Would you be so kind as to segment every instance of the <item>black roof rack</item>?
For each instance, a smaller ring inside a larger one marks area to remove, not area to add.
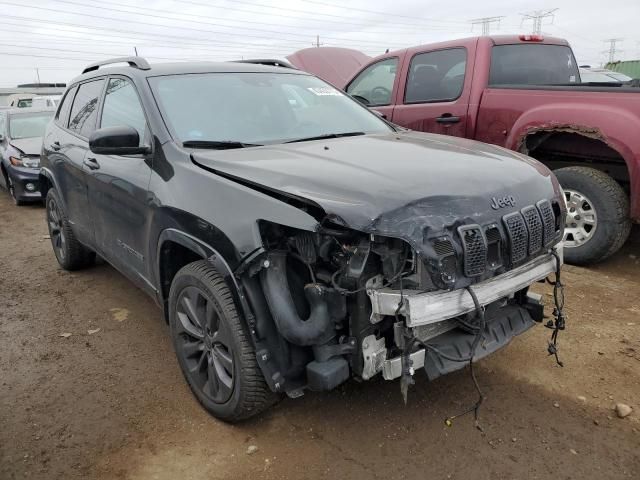
[[[83,74],[89,72],[94,71],[98,69],[102,66],[118,63],[128,63],[132,67],[142,70],[150,70],[150,66],[148,62],[144,58],[136,56],[132,56],[130,57],[120,57],[94,63],[86,67],[82,72]]]
[[[245,60],[237,60],[233,62],[238,63],[258,64],[262,65],[281,67],[285,68],[296,69],[293,65],[285,61],[276,59],[249,59]]]

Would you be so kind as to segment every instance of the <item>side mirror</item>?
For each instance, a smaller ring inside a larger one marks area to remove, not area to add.
[[[386,114],[383,113],[374,109],[370,109],[371,111],[379,117],[383,119],[387,119],[387,118]]]
[[[150,152],[150,148],[146,146],[139,146],[140,141],[138,131],[130,126],[117,126],[101,128],[92,133],[89,139],[89,147],[92,152],[97,154],[112,155],[122,155],[145,154]]]
[[[5,138],[3,134],[0,133],[0,142],[4,142]]]

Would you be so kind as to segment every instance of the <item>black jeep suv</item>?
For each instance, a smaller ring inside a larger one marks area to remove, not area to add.
[[[97,253],[158,301],[168,322],[179,363],[194,394],[209,412],[229,422],[253,416],[273,403],[281,393],[299,397],[305,390],[330,390],[351,377],[368,379],[378,374],[408,386],[416,369],[423,369],[431,380],[495,351],[543,317],[539,297],[528,292],[528,286],[559,269],[564,206],[558,182],[545,167],[530,158],[496,147],[456,138],[400,130],[317,78],[289,67],[246,62],[152,65],[137,56],[92,65],[71,82],[45,134],[40,179],[46,199],[46,212],[54,253],[63,269],[77,269],[91,265]]]

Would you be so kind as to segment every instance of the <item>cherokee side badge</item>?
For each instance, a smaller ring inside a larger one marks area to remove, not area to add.
[[[516,202],[514,196],[508,195],[510,196],[496,197],[492,197],[490,205],[492,209],[497,210],[508,206],[515,207]]]

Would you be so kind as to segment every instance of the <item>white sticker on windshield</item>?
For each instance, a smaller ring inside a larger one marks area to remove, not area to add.
[[[331,87],[308,87],[308,90],[318,96],[342,96],[343,94],[336,89]]]

